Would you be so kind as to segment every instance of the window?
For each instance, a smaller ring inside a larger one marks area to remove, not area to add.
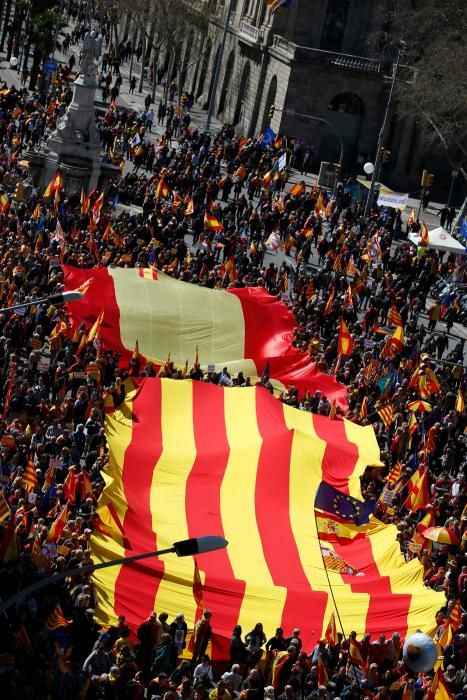
[[[349,12],[350,0],[328,0],[328,2],[320,44],[320,48],[324,50],[337,52],[341,52]]]

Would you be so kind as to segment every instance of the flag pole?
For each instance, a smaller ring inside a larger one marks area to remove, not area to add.
[[[343,639],[347,644],[347,636],[346,636],[342,620],[340,616],[339,611],[335,597],[328,570],[325,563],[321,548],[321,541],[319,535],[318,525],[316,513],[316,509],[317,508],[313,507],[313,511],[314,515],[316,530],[320,553],[321,558],[326,576],[326,577],[334,607],[341,629],[343,635]],[[357,667],[353,661],[350,651],[350,640],[348,646],[348,663],[355,669],[354,671],[355,679],[357,676],[356,671]],[[316,502],[316,495],[315,500]]]
[[[329,589],[335,610],[342,632],[344,640],[347,642],[347,638],[345,632],[341,617],[340,616],[337,604],[334,594],[332,585],[330,579],[329,573],[325,563],[321,548],[321,541],[319,536],[318,523],[316,513],[316,509],[317,508],[313,507],[314,518],[320,554],[324,569]],[[316,501],[316,494],[315,499]]]

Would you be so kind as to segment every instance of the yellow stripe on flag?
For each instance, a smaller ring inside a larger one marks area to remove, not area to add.
[[[356,445],[358,449],[358,458],[353,472],[349,479],[349,495],[362,500],[360,478],[364,473],[367,466],[383,467],[383,464],[380,459],[380,451],[373,428],[372,426],[360,426],[348,420],[344,420],[345,430],[348,440]]]
[[[395,525],[386,525],[373,518],[371,522],[372,534],[370,540],[375,560],[380,574],[390,578],[392,593],[411,593],[411,600],[408,618],[407,636],[419,629],[427,631],[433,623],[437,610],[441,607],[440,594],[432,589],[424,586],[423,581],[424,576],[423,567],[417,557],[407,563],[400,552],[400,547],[396,539],[398,533]]]
[[[186,483],[196,457],[196,449],[194,436],[193,419],[192,381],[178,382],[162,381],[162,437],[163,451],[155,467],[151,488],[150,501],[151,505],[153,529],[157,536],[157,549],[170,548],[174,542],[189,538],[185,505]],[[177,557],[172,554],[167,554],[159,558],[164,561],[165,570],[156,595],[155,611],[177,610],[183,613],[189,627],[193,626],[196,605],[193,596],[192,586],[186,584],[194,579],[194,562],[192,557]]]
[[[290,520],[293,533],[303,568],[313,591],[321,591],[328,594],[327,606],[323,621],[323,630],[317,634],[321,638],[334,607],[321,557],[315,522],[312,511],[314,501],[321,478],[322,468],[321,466],[327,443],[316,434],[311,416],[308,412],[298,411],[284,404],[284,415],[287,427],[294,432],[291,454],[290,469]],[[309,646],[310,640],[304,639],[305,648]]]
[[[258,621],[258,598],[261,598],[261,620],[266,630],[275,629],[281,618],[287,592],[285,588],[275,586],[266,562],[257,523],[255,508],[255,491],[258,460],[262,444],[262,439],[257,425],[256,410],[256,389],[239,390],[232,388],[224,390],[224,401],[227,438],[231,449],[221,488],[221,513],[225,538],[229,541],[228,551],[234,574],[237,579],[245,581],[245,592],[237,623],[245,630],[251,630]],[[237,506],[242,503],[241,512]]]
[[[236,296],[223,291],[213,294],[211,290],[181,282],[159,272],[157,280],[147,279],[138,275],[131,276],[124,274],[124,270],[108,268],[108,273],[113,277],[116,298],[120,313],[120,332],[123,345],[130,350],[138,337],[140,353],[146,358],[156,360],[167,357],[169,353],[174,364],[183,367],[187,357],[191,357],[197,345],[204,366],[216,362],[222,362],[220,369],[227,363],[244,357],[245,339],[245,325],[241,302]],[[252,376],[262,369],[257,370],[251,361],[245,360],[234,371],[244,370]],[[206,308],[210,316],[210,332],[206,331]]]
[[[122,466],[124,462],[125,452],[131,441],[133,424],[131,411],[133,398],[135,391],[132,383],[129,379],[125,384],[127,393],[126,399],[116,411],[106,416],[106,435],[109,446],[109,462],[103,474],[105,485],[105,490],[99,501],[99,507],[110,502],[114,504],[120,520],[124,522],[126,508],[122,508],[122,504],[126,503],[122,481]],[[109,625],[115,623],[114,600],[113,593],[115,589],[115,583],[120,572],[121,566],[114,566],[96,572],[93,577],[97,590],[97,618],[102,625]],[[125,556],[125,549],[121,538],[108,537],[94,530],[91,541],[93,562],[96,564]]]

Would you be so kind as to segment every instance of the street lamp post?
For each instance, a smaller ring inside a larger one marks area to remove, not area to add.
[[[216,99],[217,90],[220,74],[223,57],[225,49],[227,34],[230,23],[230,19],[234,5],[234,0],[229,0],[229,3],[225,20],[222,38],[216,63],[214,69],[214,73],[206,120],[205,131],[208,134],[210,130]]]
[[[178,557],[192,556],[209,552],[225,548],[229,542],[222,537],[216,536],[203,536],[201,537],[188,539],[174,543],[172,547],[162,550],[149,552],[112,560],[95,565],[93,564],[79,568],[75,568],[57,572],[38,581],[32,584],[0,604],[0,615],[20,600],[34,593],[47,585],[55,583],[65,578],[78,576],[99,570],[119,565],[127,565],[130,563],[170,553],[175,553]]]
[[[364,211],[364,217],[368,216],[374,195],[375,186],[377,181],[378,181],[381,163],[381,152],[392,100],[396,82],[399,64],[406,47],[405,42],[401,41],[399,43],[397,58],[393,70],[391,85],[381,126],[379,133],[376,154],[374,161],[374,168]]]
[[[13,312],[17,310],[37,305],[43,303],[48,303],[52,305],[55,305],[67,303],[79,300],[83,298],[84,294],[77,290],[73,290],[47,296],[28,302],[17,304],[6,308],[0,309],[0,314],[8,312]]]
[[[446,206],[449,207],[450,205],[453,190],[454,184],[455,181],[458,175],[458,170],[452,170],[451,175],[451,181],[447,204]]]

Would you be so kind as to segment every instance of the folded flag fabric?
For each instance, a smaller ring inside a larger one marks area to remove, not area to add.
[[[271,383],[279,390],[291,385],[298,389],[301,395],[319,390],[343,409],[347,406],[345,388],[331,376],[321,373],[309,357],[292,346],[293,334],[297,322],[284,303],[261,288],[233,288],[226,291],[212,290],[177,280],[159,271],[155,280],[153,274],[145,274],[144,269],[98,268],[86,271],[64,265],[66,289],[73,290],[91,278],[92,282],[84,299],[69,305],[69,310],[75,328],[84,323],[90,328],[104,310],[104,318],[99,330],[99,339],[104,349],[111,349],[121,353],[122,363],[130,363],[137,339],[141,355],[162,367],[169,352],[175,365],[182,368],[197,346],[205,368],[213,363],[220,372],[226,365],[230,372],[244,371],[245,376],[260,377],[265,365],[269,359]],[[225,266],[232,281],[235,277],[234,268],[229,260]]]
[[[351,566],[339,555],[334,551],[321,545],[320,547],[324,565],[328,570],[351,575],[364,575]]]
[[[207,533],[227,538],[229,547],[198,557],[203,605],[213,611],[212,659],[228,659],[232,628],[238,623],[250,630],[260,618],[266,629],[292,629],[300,618],[302,636],[309,649],[325,635],[332,603],[319,545],[332,550],[362,577],[337,571],[327,573],[337,581],[334,590],[344,629],[389,634],[431,629],[434,613],[443,605],[444,595],[423,587],[423,568],[417,560],[406,564],[398,546],[396,528],[376,521],[360,527],[328,516],[309,517],[315,493],[322,480],[355,498],[361,497],[360,478],[368,464],[381,465],[373,429],[300,411],[278,401],[261,387],[226,388],[206,383],[154,378],[139,378],[125,383],[125,400],[106,416],[106,433],[110,451],[105,477],[106,486],[98,507],[113,503],[125,537],[92,533],[92,558],[95,563],[172,546],[174,541]],[[125,615],[127,624],[135,631],[146,611],[165,610],[171,616],[181,611],[191,629],[196,618],[200,596],[193,590],[196,577],[194,558],[169,555],[96,571],[98,621],[103,625],[116,624],[118,615]],[[303,616],[303,610],[312,610],[314,614]]]
[[[346,520],[350,520],[360,525],[368,521],[375,508],[376,503],[371,501],[361,501],[323,481],[318,488],[315,499],[315,508],[337,516]]]

